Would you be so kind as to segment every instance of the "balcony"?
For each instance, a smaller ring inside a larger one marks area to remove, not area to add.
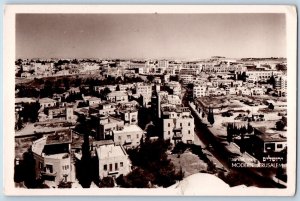
[[[108,175],[116,175],[120,172],[118,171],[110,171],[109,170]]]
[[[52,172],[52,173],[48,171],[41,171],[41,175],[43,176],[47,176],[56,177],[57,173],[58,172]]]
[[[173,138],[175,140],[182,139],[183,135],[182,133],[174,133]]]
[[[173,132],[177,133],[175,132],[181,132],[182,131],[182,127],[175,127],[173,128]]]

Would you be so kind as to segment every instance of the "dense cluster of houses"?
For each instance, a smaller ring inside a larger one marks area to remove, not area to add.
[[[247,95],[252,96],[265,94],[269,88],[281,96],[286,96],[286,76],[285,71],[276,71],[276,64],[285,65],[285,59],[262,61],[249,60],[245,61],[233,59],[214,58],[193,62],[172,61],[164,60],[130,61],[113,60],[115,61],[101,60],[90,61],[58,60],[23,60],[16,63],[16,72],[20,78],[41,78],[45,77],[78,74],[86,74],[98,72],[104,76],[122,77],[129,73],[140,76],[153,76],[153,81],[101,86],[93,86],[93,91],[99,93],[106,88],[110,90],[104,99],[92,96],[83,96],[78,88],[73,87],[61,94],[55,94],[51,97],[34,99],[30,97],[16,103],[16,122],[24,101],[37,101],[40,106],[38,113],[38,122],[67,122],[75,125],[79,117],[83,116],[92,122],[92,130],[94,134],[90,147],[90,152],[97,158],[99,166],[99,177],[126,175],[131,171],[131,164],[126,149],[140,147],[141,140],[145,137],[145,132],[139,125],[139,107],[151,109],[153,118],[161,125],[161,135],[164,140],[169,140],[174,144],[179,142],[194,143],[195,135],[194,130],[194,119],[189,108],[182,106],[182,100],[183,96],[182,85],[193,84],[193,94],[194,98],[209,96],[236,95]],[[80,141],[80,135],[71,128],[55,131],[33,142],[32,149],[36,162],[36,175],[57,184],[61,181],[75,181],[73,159],[81,160],[82,155]],[[72,103],[68,103],[64,101],[70,94],[80,94],[81,100]],[[178,76],[178,81],[170,81],[170,76]],[[273,85],[267,82],[271,77],[275,78]],[[236,79],[244,74],[244,79]],[[84,107],[79,107],[80,103],[84,103]]]

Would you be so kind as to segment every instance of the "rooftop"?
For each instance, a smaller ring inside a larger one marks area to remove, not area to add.
[[[114,91],[112,92],[111,92],[107,95],[110,96],[127,96],[127,93],[123,91]]]
[[[42,103],[56,102],[56,101],[50,98],[46,98],[48,97],[39,99],[39,102]]]
[[[101,145],[97,148],[96,149],[97,154],[100,161],[101,160],[110,158],[121,157],[127,157],[127,155],[124,149],[120,145],[108,144],[104,144],[106,145]]]
[[[136,132],[143,132],[143,131],[139,126],[135,125],[127,125],[129,126],[124,126],[122,130],[115,130],[114,132],[115,134],[120,133]]]
[[[54,131],[56,132],[52,135],[48,135],[47,137],[46,144],[49,145],[57,144],[70,143],[72,142],[72,135],[71,130],[67,129],[65,130],[64,130]]]
[[[92,145],[93,143],[93,146],[99,147],[100,146],[114,144],[113,140],[102,140],[98,141],[93,141]]]

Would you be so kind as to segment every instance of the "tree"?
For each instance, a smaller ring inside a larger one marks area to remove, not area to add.
[[[268,107],[270,110],[274,110],[274,106],[271,102]]]
[[[245,151],[245,143],[244,134],[242,131],[241,136],[240,147],[240,151],[241,153],[245,153],[246,149]]]
[[[253,131],[254,130],[251,124],[248,122],[247,130],[248,134],[251,134]]]
[[[103,177],[101,181],[100,182],[99,187],[102,188],[111,188],[115,186],[114,181],[115,180],[111,177]]]
[[[175,171],[175,167],[168,158],[166,152],[170,145],[170,141],[165,141],[161,139],[156,140],[152,141],[146,139],[142,145],[137,149],[128,150],[128,154],[133,165],[137,168],[123,178],[123,184],[119,185],[126,187],[136,187],[141,188],[150,187],[154,184],[165,187],[169,186],[173,184],[178,180],[178,176]]]
[[[89,136],[86,132],[84,136],[84,141],[82,145],[82,156],[81,160],[79,164],[80,168],[79,175],[79,179],[78,177],[79,182],[83,188],[89,188],[91,184],[92,180],[92,164],[90,151],[89,140]]]
[[[286,125],[282,120],[278,121],[276,123],[276,129],[280,131],[284,130],[284,129]]]
[[[38,119],[38,112],[40,108],[38,101],[37,101],[33,103],[23,103],[23,109],[20,113],[20,119],[21,117],[24,123],[28,122],[35,123]]]
[[[23,128],[23,122],[21,118],[19,117],[15,125],[15,130],[19,130]]]
[[[118,84],[116,88],[116,91],[120,91],[120,85]]]
[[[268,81],[266,82],[270,84],[274,87],[275,85],[276,80],[275,79],[273,75],[272,75]]]
[[[208,122],[213,126],[214,122],[215,122],[214,118],[213,109],[211,108],[209,108],[209,111],[207,117]]]
[[[23,155],[23,165],[24,171],[23,169],[24,175],[24,183],[27,188],[36,188],[37,184],[36,179],[35,165],[35,161],[33,153],[31,147],[30,147],[27,152],[26,151]]]
[[[151,83],[152,83],[155,77],[152,75],[148,75],[147,78],[147,80]]]
[[[230,122],[227,126],[227,140],[230,144],[232,142],[233,136],[233,132],[232,134],[233,128],[233,126]]]

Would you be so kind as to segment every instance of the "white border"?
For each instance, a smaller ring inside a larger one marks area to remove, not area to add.
[[[15,96],[14,91],[15,82],[14,78],[15,46],[15,15],[18,13],[113,13],[282,13],[286,14],[287,57],[288,75],[288,170],[288,184],[286,189],[247,188],[242,189],[244,190],[231,188],[227,189],[221,189],[214,187],[207,189],[198,189],[194,195],[209,195],[218,196],[222,195],[249,196],[291,196],[295,194],[296,182],[296,83],[296,79],[297,73],[296,69],[297,15],[295,6],[270,5],[262,5],[258,6],[252,5],[241,5],[237,6],[225,5],[206,5],[204,6],[194,5],[117,5],[38,5],[6,5],[4,12],[4,67],[3,71],[4,77],[3,97],[4,112],[3,116],[4,124],[3,136],[4,152],[4,194],[9,195],[88,195],[173,195],[181,195],[185,194],[179,189],[125,189],[119,188],[105,189],[29,189],[15,188],[13,180],[14,166],[14,101]]]

